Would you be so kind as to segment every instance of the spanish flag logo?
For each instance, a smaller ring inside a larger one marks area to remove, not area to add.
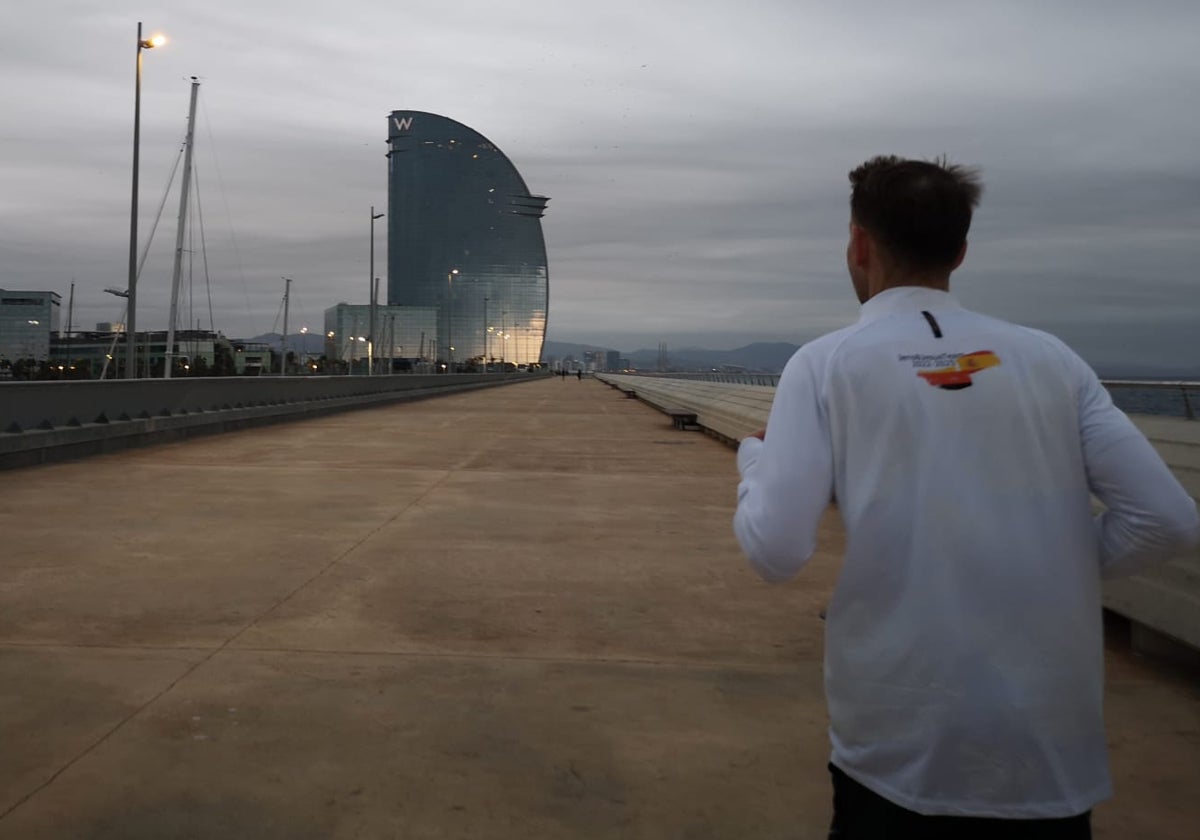
[[[1001,361],[994,352],[985,350],[958,356],[955,365],[938,369],[919,371],[918,375],[932,386],[948,390],[959,390],[972,386],[972,376],[982,370],[1000,365]]]

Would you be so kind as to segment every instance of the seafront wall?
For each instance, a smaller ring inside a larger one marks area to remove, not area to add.
[[[140,445],[162,442],[350,409],[539,379],[537,374],[517,373],[482,374],[266,377],[231,377],[4,383],[0,385],[0,469],[97,454]]]
[[[1130,620],[1134,646],[1145,653],[1173,656],[1181,643],[1189,652],[1200,652],[1200,548],[1141,574],[1104,583],[1104,607]],[[628,375],[598,374],[596,378],[627,394],[661,410],[675,413],[694,412],[697,427],[733,445],[746,435],[766,425],[775,387]],[[1135,423],[1151,442],[1194,500],[1200,497],[1200,422],[1168,417],[1130,415]]]

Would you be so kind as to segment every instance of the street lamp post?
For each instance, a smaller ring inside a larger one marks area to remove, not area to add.
[[[366,337],[357,334],[366,330],[360,321],[359,316],[361,314],[356,311],[351,319],[347,313],[347,319],[351,322],[348,328],[350,332],[347,339],[349,346],[348,374],[353,376],[356,351],[356,342],[366,342]]]
[[[506,331],[506,322],[507,310],[502,310],[501,334],[502,338],[501,350],[502,356],[502,371],[506,371],[506,342],[508,338]]]
[[[388,363],[387,374],[391,375],[395,373],[395,313],[389,314],[389,329],[388,334],[389,338],[388,345],[389,349],[388,356],[389,361]]]
[[[484,373],[488,372],[488,343],[490,327],[488,327],[488,308],[489,298],[485,295],[484,300],[484,354],[483,363]]]
[[[372,374],[372,369],[374,365],[373,352],[376,335],[376,315],[378,280],[375,276],[374,257],[374,226],[376,220],[383,217],[383,213],[376,214],[373,205],[370,209],[370,254],[369,277],[369,297],[370,307],[368,340],[371,342],[368,347],[368,356],[369,360],[368,375]]]
[[[450,270],[447,276],[448,282],[448,287],[446,313],[447,335],[448,360],[450,373],[455,373],[453,354],[452,326],[453,314],[453,289],[452,280],[454,276],[459,274],[459,270],[455,268]]]
[[[142,22],[137,23],[137,42],[135,80],[135,104],[132,173],[130,239],[128,266],[128,313],[126,322],[127,346],[126,378],[136,378],[136,309],[138,194],[140,131],[140,111],[142,60],[142,51],[163,45],[167,39],[161,35],[155,35],[148,39],[142,39]]]
[[[285,281],[285,292],[283,300],[283,331],[281,339],[281,347],[280,376],[286,376],[286,370],[287,338],[289,307],[290,291],[291,278],[282,277]]]
[[[110,345],[101,374],[100,379],[104,380],[109,366],[114,360],[117,349],[116,349],[120,333],[114,330],[113,339]],[[118,297],[128,299],[129,294],[128,290],[122,290],[110,287],[103,290],[107,293]],[[128,302],[126,308],[122,313],[122,321],[124,322],[128,312]],[[114,365],[114,378],[118,378],[117,373],[117,365]]]

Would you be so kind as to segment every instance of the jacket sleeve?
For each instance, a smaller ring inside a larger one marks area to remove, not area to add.
[[[819,372],[802,349],[787,365],[776,390],[764,440],[745,438],[739,446],[738,465],[741,476],[733,530],[754,571],[770,583],[789,580],[805,565],[815,549],[817,525],[832,496],[833,474],[831,439],[820,395]]]
[[[1149,564],[1166,560],[1200,542],[1200,520],[1195,503],[1145,437],[1125,414],[1113,405],[1111,396],[1083,361],[1076,359],[1080,385],[1080,435],[1089,488],[1107,509],[1097,517],[1102,577],[1109,578],[1130,574]]]

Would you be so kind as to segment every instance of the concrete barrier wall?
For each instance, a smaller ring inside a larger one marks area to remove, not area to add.
[[[1159,653],[1170,639],[1200,652],[1200,550],[1194,550],[1138,575],[1104,583],[1104,605],[1109,609],[1132,620],[1135,646],[1144,651]],[[734,445],[742,437],[766,425],[775,388],[767,386],[740,385],[624,375],[597,374],[597,378],[660,409],[679,408],[696,412],[698,425]],[[1131,415],[1134,422],[1150,441],[1194,500],[1200,498],[1200,422],[1177,418]]]
[[[415,375],[316,377],[234,377],[139,380],[0,383],[0,469],[111,451],[136,445],[180,439],[195,434],[219,432],[361,407],[538,379],[536,373]]]

